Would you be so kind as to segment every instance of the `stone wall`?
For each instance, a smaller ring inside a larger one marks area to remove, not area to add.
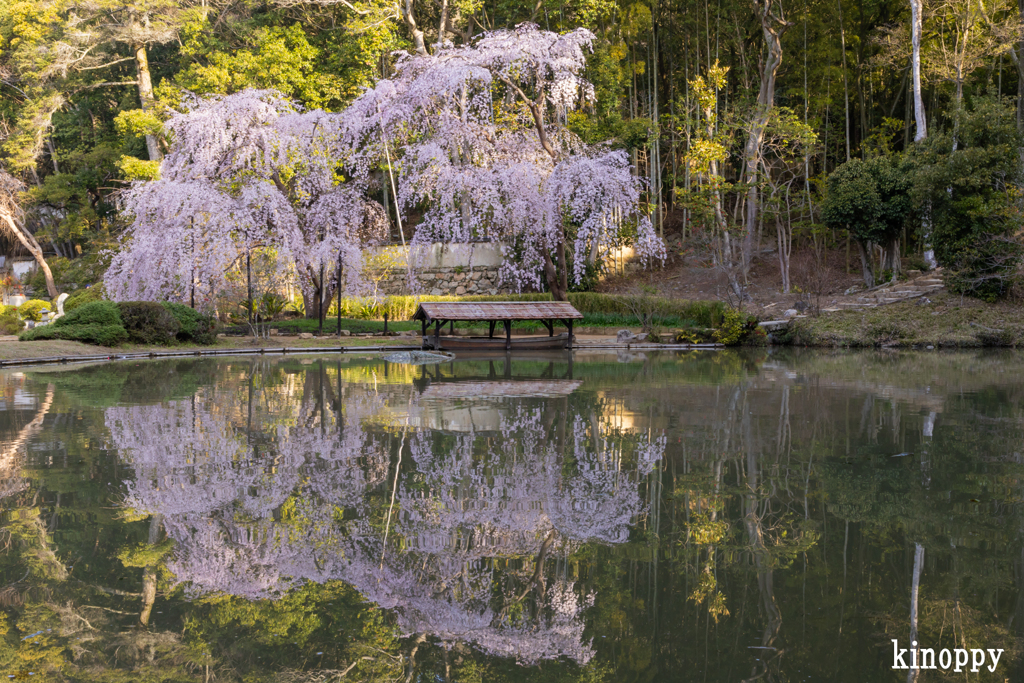
[[[378,262],[381,267],[389,270],[388,275],[378,284],[378,291],[384,294],[471,295],[476,294],[491,295],[509,292],[508,288],[499,285],[499,271],[502,261],[501,245],[496,243],[478,243],[449,245],[437,243],[429,246],[417,247],[388,246],[374,250],[369,260]],[[413,281],[409,277],[409,262],[413,264]]]

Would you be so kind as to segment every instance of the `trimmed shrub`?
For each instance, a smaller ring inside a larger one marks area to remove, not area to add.
[[[52,311],[56,310],[48,301],[36,299],[26,301],[18,309],[19,316],[24,320],[31,320],[35,322],[40,322],[42,317],[41,310],[46,309]]]
[[[83,325],[114,325],[123,326],[121,315],[117,304],[107,301],[96,301],[83,304],[54,321],[53,325],[59,327]]]
[[[31,341],[55,339],[59,339],[59,329],[52,325],[45,325],[47,326],[38,327],[24,331],[19,334],[19,341]]]
[[[64,304],[64,310],[66,314],[87,303],[105,300],[105,293],[102,285],[96,285],[82,289],[70,295]]]
[[[129,334],[123,326],[117,325],[102,325],[89,324],[60,329],[60,338],[73,341],[110,347],[118,346],[129,340]],[[46,329],[47,326],[40,329]]]
[[[176,336],[178,341],[207,345],[216,343],[215,328],[215,319],[211,316],[199,312],[183,304],[164,301],[161,305],[176,319],[179,325],[179,330]]]
[[[2,310],[0,310],[0,333],[7,335],[13,335],[18,334],[23,330],[24,324],[18,315],[17,308],[13,306],[2,306]]]
[[[19,341],[32,341],[56,339],[60,339],[110,347],[117,346],[129,340],[129,335],[123,326],[117,325],[84,324],[79,325],[59,327],[55,325],[47,325],[23,332],[19,337]]]
[[[180,329],[180,324],[173,314],[159,303],[138,301],[136,302],[121,302],[117,304],[120,313],[124,328],[127,332],[131,341],[142,344],[157,344],[164,345],[174,341]]]

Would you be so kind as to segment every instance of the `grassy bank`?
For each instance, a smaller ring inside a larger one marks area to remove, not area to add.
[[[653,316],[656,321],[687,322],[693,325],[710,328],[719,326],[723,318],[726,307],[719,301],[692,301],[643,295],[632,296],[587,292],[569,292],[568,301],[583,315],[602,315],[635,319],[641,314]],[[508,301],[552,301],[550,293],[451,296],[388,296],[375,301],[358,298],[346,298],[341,300],[342,318],[368,320],[382,320],[385,312],[391,321],[405,321],[410,320],[420,302],[485,302]],[[330,309],[336,321],[337,304],[333,303]]]
[[[794,320],[779,341],[798,346],[867,348],[872,347],[1012,347],[1024,345],[1024,308],[1014,303],[989,304],[972,299],[942,293],[933,296],[927,303],[919,300],[854,311],[843,311]]]
[[[599,333],[615,334],[618,329],[643,327],[641,321],[634,315],[614,313],[584,313],[584,319],[575,323],[577,330],[587,329]],[[317,333],[319,325],[316,319],[286,319],[267,323],[267,327],[278,330],[281,334]],[[381,333],[385,325],[382,321],[372,320],[341,318],[341,328],[353,334],[366,333]],[[666,315],[653,318],[655,326],[666,330],[679,328],[699,326],[697,321],[675,315]],[[393,321],[388,322],[388,330],[396,332],[421,329],[421,323],[404,320]],[[545,329],[539,321],[516,321],[513,325],[513,329],[539,333]],[[487,332],[487,325],[478,323],[455,322],[456,329],[483,333]],[[248,325],[236,325],[221,328],[220,332],[232,335],[251,335]],[[330,334],[335,333],[338,327],[338,317],[327,317],[324,323],[324,332]]]

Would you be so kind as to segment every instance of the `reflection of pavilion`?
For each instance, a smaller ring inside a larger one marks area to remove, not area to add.
[[[431,384],[420,395],[421,400],[485,399],[506,398],[525,398],[530,397],[547,398],[566,397],[582,385],[581,380],[561,380],[533,381],[529,380],[513,381],[485,381],[465,380],[461,381]]]
[[[410,409],[410,418],[419,428],[457,432],[499,431],[503,416],[511,409],[513,401],[528,399],[566,399],[582,385],[582,381],[571,379],[572,371],[571,363],[563,371],[556,371],[555,361],[549,361],[547,368],[538,376],[517,377],[512,374],[511,359],[506,356],[497,360],[487,360],[487,374],[443,374],[440,366],[422,367],[420,377],[413,382],[419,391],[418,399]]]

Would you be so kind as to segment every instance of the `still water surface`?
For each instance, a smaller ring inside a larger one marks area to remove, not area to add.
[[[917,680],[1024,681],[1024,356],[1012,353],[800,353],[746,353],[558,355],[412,366],[369,357],[179,360],[0,373],[0,672],[16,679],[66,681],[903,681],[908,672],[893,672],[893,637],[909,647],[914,577],[918,575],[917,626],[921,647],[1004,649],[995,673],[922,672]]]

